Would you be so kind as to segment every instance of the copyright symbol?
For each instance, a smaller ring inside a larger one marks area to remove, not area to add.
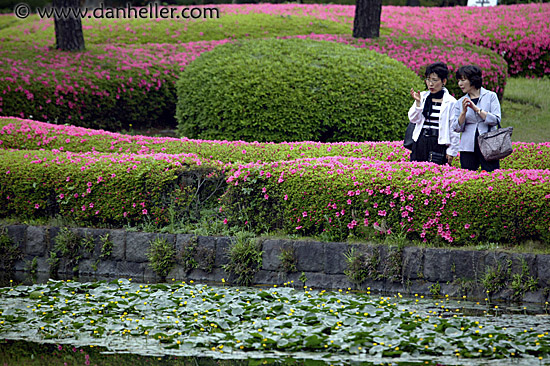
[[[29,5],[24,3],[20,3],[14,6],[14,13],[16,17],[20,19],[24,19],[28,17],[30,13],[31,9]]]

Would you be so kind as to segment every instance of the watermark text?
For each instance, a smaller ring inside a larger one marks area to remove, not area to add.
[[[120,18],[125,19],[195,19],[220,18],[220,14],[218,8],[196,7],[166,7],[156,3],[150,3],[142,7],[134,7],[129,3],[122,7],[107,7],[101,2],[98,7],[92,8],[52,7],[36,7],[36,12],[41,19],[47,18],[62,19],[73,19],[77,18],[84,19],[116,19]],[[31,7],[25,3],[19,3],[14,8],[14,15],[20,19],[26,19],[31,13]]]

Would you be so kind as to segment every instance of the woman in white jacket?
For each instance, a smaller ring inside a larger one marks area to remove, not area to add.
[[[408,113],[410,122],[416,125],[412,137],[414,142],[410,158],[411,161],[429,161],[442,165],[452,163],[453,158],[457,156],[460,137],[458,133],[451,129],[452,113],[456,100],[445,87],[449,72],[445,63],[437,62],[427,66],[425,74],[428,91],[418,92],[411,89],[410,94],[415,101]]]

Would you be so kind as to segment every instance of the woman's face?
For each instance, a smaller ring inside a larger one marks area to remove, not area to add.
[[[442,90],[445,81],[447,80],[441,80],[437,74],[435,73],[431,73],[431,74],[427,76],[426,81],[425,79],[428,88],[431,93],[436,93]]]
[[[462,92],[466,94],[467,93],[471,93],[471,92],[476,90],[476,89],[467,78],[463,76],[462,78],[458,79],[458,85]]]

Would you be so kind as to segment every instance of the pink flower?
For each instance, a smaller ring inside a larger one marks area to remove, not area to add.
[[[285,193],[284,198],[285,201],[288,200],[288,195],[286,194]]]
[[[302,214],[303,217],[307,217],[307,212],[304,211]]]
[[[465,229],[469,229],[470,228],[470,224],[465,224],[464,227]]]
[[[264,196],[264,200],[265,198],[267,200],[269,197],[268,193],[267,195],[266,193]]]
[[[142,212],[143,215],[146,215],[148,213],[147,209],[143,209]]]
[[[303,227],[301,226],[297,226],[296,229],[297,230],[301,229]]]
[[[265,193],[267,189],[264,187],[262,189],[263,194],[264,193]]]
[[[228,222],[227,218],[226,217],[223,221],[224,224],[227,224]]]
[[[59,196],[60,199],[63,199],[64,198],[64,194],[62,192]]]
[[[35,204],[35,209],[37,209],[41,206],[39,204]]]

